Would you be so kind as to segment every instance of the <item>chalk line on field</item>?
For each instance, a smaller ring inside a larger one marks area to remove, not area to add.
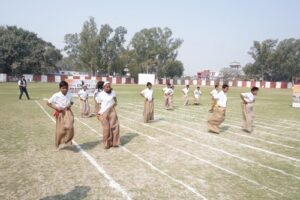
[[[299,129],[300,125],[296,124],[298,123],[295,121],[292,121],[288,122],[284,122],[284,124],[280,123],[283,125],[277,124],[273,124],[271,125],[277,126],[283,128],[287,128],[287,125],[288,126],[292,126],[291,125],[298,130],[299,130],[300,130],[300,129]],[[262,119],[262,117],[260,116],[255,116],[255,119],[257,119],[261,120],[256,122],[260,123],[261,121],[262,125],[265,121],[265,124],[268,124],[267,121],[270,121],[270,123],[275,123],[271,120],[267,119]],[[178,107],[178,109],[185,111],[192,112],[197,114],[201,114],[197,112],[196,112],[193,110],[186,108],[187,109],[181,108]],[[275,130],[277,130],[272,128],[272,127],[261,125],[261,127],[264,127],[268,129]],[[237,112],[231,110],[232,111],[228,111],[231,113],[238,114],[241,114]],[[229,117],[234,118],[235,118],[237,117],[231,116]],[[204,110],[202,109],[204,108],[200,107],[201,110]],[[289,129],[291,127],[288,127]],[[298,128],[297,127],[298,125]]]
[[[145,137],[151,140],[155,140],[156,142],[160,143],[164,146],[166,146],[170,148],[180,152],[191,157],[195,158],[195,159],[212,166],[231,175],[236,176],[255,185],[257,185],[264,189],[266,189],[281,195],[284,194],[273,189],[263,185],[253,180],[249,179],[248,178],[238,174],[235,172],[234,172],[222,167],[215,164],[210,161],[200,158],[188,152],[173,146],[162,142],[155,138],[144,134],[141,132],[131,128],[124,125],[120,125],[123,127],[127,129]]]
[[[288,173],[283,170],[271,167],[260,163],[234,154],[228,152],[222,149],[216,148],[212,146],[192,140],[193,139],[187,138],[182,136],[159,128],[153,127],[148,125],[150,128],[156,128],[156,129],[174,136],[178,137],[187,141],[190,142],[206,147],[215,151],[220,152],[229,156],[232,157],[236,158],[245,162],[247,162],[255,164],[261,167],[266,168],[270,170],[275,171],[284,175],[292,177],[297,179],[300,180],[300,177],[295,175],[291,174]],[[136,123],[138,123],[143,124],[141,123],[131,119],[126,118],[128,120],[133,121]],[[117,115],[124,118],[122,115],[119,114]],[[147,124],[145,124],[146,126],[147,126]]]
[[[251,139],[256,140],[267,143],[274,145],[282,146],[283,147],[292,149],[296,149],[300,150],[298,148],[283,144],[274,142],[267,140],[262,139],[257,137],[254,137],[240,133],[236,133],[236,132],[230,130],[228,130],[232,133],[236,135],[241,137],[245,137]],[[167,117],[167,118],[174,119],[180,121],[189,122],[187,123],[192,123],[197,124],[193,121],[188,121],[183,119],[171,117]],[[231,124],[223,123],[223,125],[227,125],[231,127],[234,127],[239,128],[241,127]],[[167,112],[167,111],[160,109],[156,109],[154,110],[159,110],[161,112]],[[197,119],[193,117],[192,117],[190,118]],[[204,132],[198,131],[199,132],[203,133]],[[200,119],[200,120],[204,121],[201,119]],[[193,130],[195,130],[194,128]]]
[[[129,194],[122,188],[120,184],[115,181],[112,177],[108,175],[106,171],[102,168],[92,156],[82,149],[80,145],[74,140],[71,141],[75,144],[75,146],[84,157],[96,168],[96,170],[106,178],[108,182],[110,187],[121,193],[125,199],[130,200],[131,200],[131,198]],[[40,103],[36,100],[35,101],[35,102],[42,110],[54,123],[56,122],[49,114]]]
[[[126,151],[130,154],[135,157],[139,160],[146,164],[152,169],[165,176],[172,180],[172,181],[185,187],[185,188],[193,193],[199,197],[200,197],[205,200],[207,200],[207,198],[203,196],[203,195],[198,192],[197,191],[196,189],[189,185],[183,182],[182,181],[175,178],[174,178],[166,173],[162,171],[158,168],[154,166],[151,162],[145,160],[136,154],[133,153],[129,150],[126,147],[122,146],[122,149]],[[82,124],[84,125],[94,132],[96,131],[97,133],[97,134],[101,136],[101,134],[97,132],[94,128],[91,127],[85,123]],[[76,119],[79,121],[82,121],[78,119]]]
[[[217,136],[210,134],[206,134],[217,138],[218,138],[222,140],[227,141],[230,143],[237,144],[240,146],[250,148],[255,150],[258,151],[264,152],[264,153],[273,155],[279,157],[283,158],[297,162],[300,162],[300,159],[299,159],[282,154],[267,150],[262,148],[256,147],[246,144],[235,141],[230,140],[226,138],[221,137],[217,137]],[[198,130],[194,129],[195,131],[199,132]],[[130,112],[128,111],[123,111],[126,112]],[[157,128],[155,127],[151,126],[154,128]],[[183,121],[182,119],[181,121]],[[186,121],[185,119],[184,121]]]
[[[297,139],[287,136],[280,135],[274,134],[269,133],[264,131],[260,131],[260,133],[264,134],[273,135],[273,136],[282,138],[295,141],[300,141],[299,139]],[[178,110],[180,112],[182,112],[186,114],[188,112],[186,111],[190,112],[190,110],[186,110],[179,108],[175,109]],[[191,113],[188,113],[188,115],[195,116],[197,116],[197,114],[201,114],[202,113],[193,112],[193,114]],[[227,124],[233,127],[241,128],[242,127],[232,124]],[[126,104],[142,107],[142,105],[136,105],[129,103]],[[160,106],[155,106],[161,109],[160,110],[166,111],[162,109],[164,107]],[[257,123],[256,121],[254,126],[257,126],[258,127]],[[198,119],[200,118],[193,117],[191,118]],[[277,129],[273,129],[273,128],[270,130],[279,130]],[[233,122],[238,123],[237,121],[233,121]],[[267,126],[263,126],[263,128],[264,127],[265,127]],[[262,126],[262,125],[259,126],[262,127]],[[267,128],[270,129],[270,127]],[[204,121],[203,119],[202,121]]]

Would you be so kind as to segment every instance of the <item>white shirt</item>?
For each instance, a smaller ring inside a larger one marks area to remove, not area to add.
[[[78,97],[79,95],[80,99],[84,100],[88,99],[88,91],[86,90],[85,92],[83,89],[78,92]]]
[[[199,98],[202,93],[200,90],[195,89],[194,92],[194,96],[197,98]]]
[[[255,99],[255,96],[250,92],[248,93],[243,93],[241,94],[246,102],[249,103],[253,103]]]
[[[171,88],[166,87],[162,89],[164,90],[163,91],[165,95],[172,95],[173,91]]]
[[[144,97],[148,99],[148,101],[152,101],[153,99],[153,90],[148,88],[147,88],[143,90],[142,89],[141,93]]]
[[[100,89],[96,89],[93,94],[94,98],[96,99],[96,98],[99,94],[99,93],[103,91]]]
[[[64,95],[60,92],[55,93],[49,100],[48,98],[48,103],[50,103],[61,109],[65,109],[67,106],[71,105],[71,102],[73,102],[73,95],[70,93],[69,92],[65,95]]]
[[[116,97],[116,93],[113,91],[109,94],[104,91],[101,91],[96,98],[97,103],[100,103],[101,105],[101,110],[100,108],[99,114],[103,114],[105,112],[115,104],[114,97]]]
[[[182,89],[182,90],[184,94],[184,95],[188,95],[189,89],[187,88],[186,88]]]
[[[218,106],[226,108],[227,102],[227,95],[222,91],[221,91],[212,97],[215,97],[213,98],[217,100],[217,104]]]
[[[214,96],[219,92],[215,89],[210,92],[211,96]]]

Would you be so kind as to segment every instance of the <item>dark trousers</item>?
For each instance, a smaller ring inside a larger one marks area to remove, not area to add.
[[[23,92],[24,94],[25,92],[27,99],[31,99],[30,98],[28,94],[27,89],[26,87],[19,87],[20,91],[19,99],[22,99]]]

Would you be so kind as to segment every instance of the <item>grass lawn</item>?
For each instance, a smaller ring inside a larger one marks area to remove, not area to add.
[[[75,115],[75,134],[74,141],[78,144],[55,152],[54,143],[55,124],[52,119],[52,110],[47,107],[45,99],[58,91],[58,84],[30,83],[28,90],[32,100],[18,100],[19,91],[15,83],[1,83],[0,88],[0,160],[0,199],[40,199],[44,200],[65,199],[209,199],[254,199],[288,199],[293,200],[300,199],[300,109],[291,108],[292,91],[288,89],[261,89],[255,103],[255,114],[254,131],[250,133],[243,132],[241,128],[242,118],[239,93],[250,90],[246,88],[230,88],[225,121],[220,135],[208,133],[206,123],[209,116],[208,110],[210,105],[209,87],[202,87],[201,106],[191,105],[184,107],[180,90],[184,86],[175,86],[174,110],[168,111],[163,108],[162,86],[155,86],[155,120],[147,125],[142,122],[143,100],[138,93],[145,87],[136,85],[113,85],[118,97],[117,111],[121,127],[121,147],[116,149],[103,150],[100,123],[95,117],[87,118],[79,118],[79,103],[77,98],[72,109]],[[90,104],[93,111],[94,102],[90,98]],[[191,92],[196,88],[192,85]]]

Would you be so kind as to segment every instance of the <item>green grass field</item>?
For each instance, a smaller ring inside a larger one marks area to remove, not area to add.
[[[246,133],[241,130],[242,118],[239,93],[248,89],[230,88],[225,122],[222,125],[222,131],[220,135],[208,133],[206,123],[209,116],[210,96],[208,87],[202,88],[203,93],[200,106],[182,106],[181,86],[175,86],[175,108],[172,112],[164,110],[163,105],[162,86],[155,86],[155,121],[149,124],[142,123],[143,100],[138,93],[144,87],[135,85],[113,86],[117,94],[118,102],[117,111],[121,126],[121,148],[104,150],[102,145],[100,123],[95,117],[87,118],[79,118],[79,106],[77,98],[72,109],[75,115],[75,134],[74,141],[78,144],[55,152],[54,143],[55,125],[51,118],[53,113],[46,105],[46,99],[59,90],[57,84],[30,83],[28,90],[32,100],[18,100],[19,91],[15,83],[0,84],[0,131],[0,160],[0,199],[30,200],[35,199],[49,200],[60,199],[194,199],[233,199],[237,200],[250,199],[256,200],[261,199],[300,200],[300,109],[291,108],[292,91],[287,89],[261,89],[255,104],[255,114],[254,133]],[[93,108],[93,101],[89,102]]]

